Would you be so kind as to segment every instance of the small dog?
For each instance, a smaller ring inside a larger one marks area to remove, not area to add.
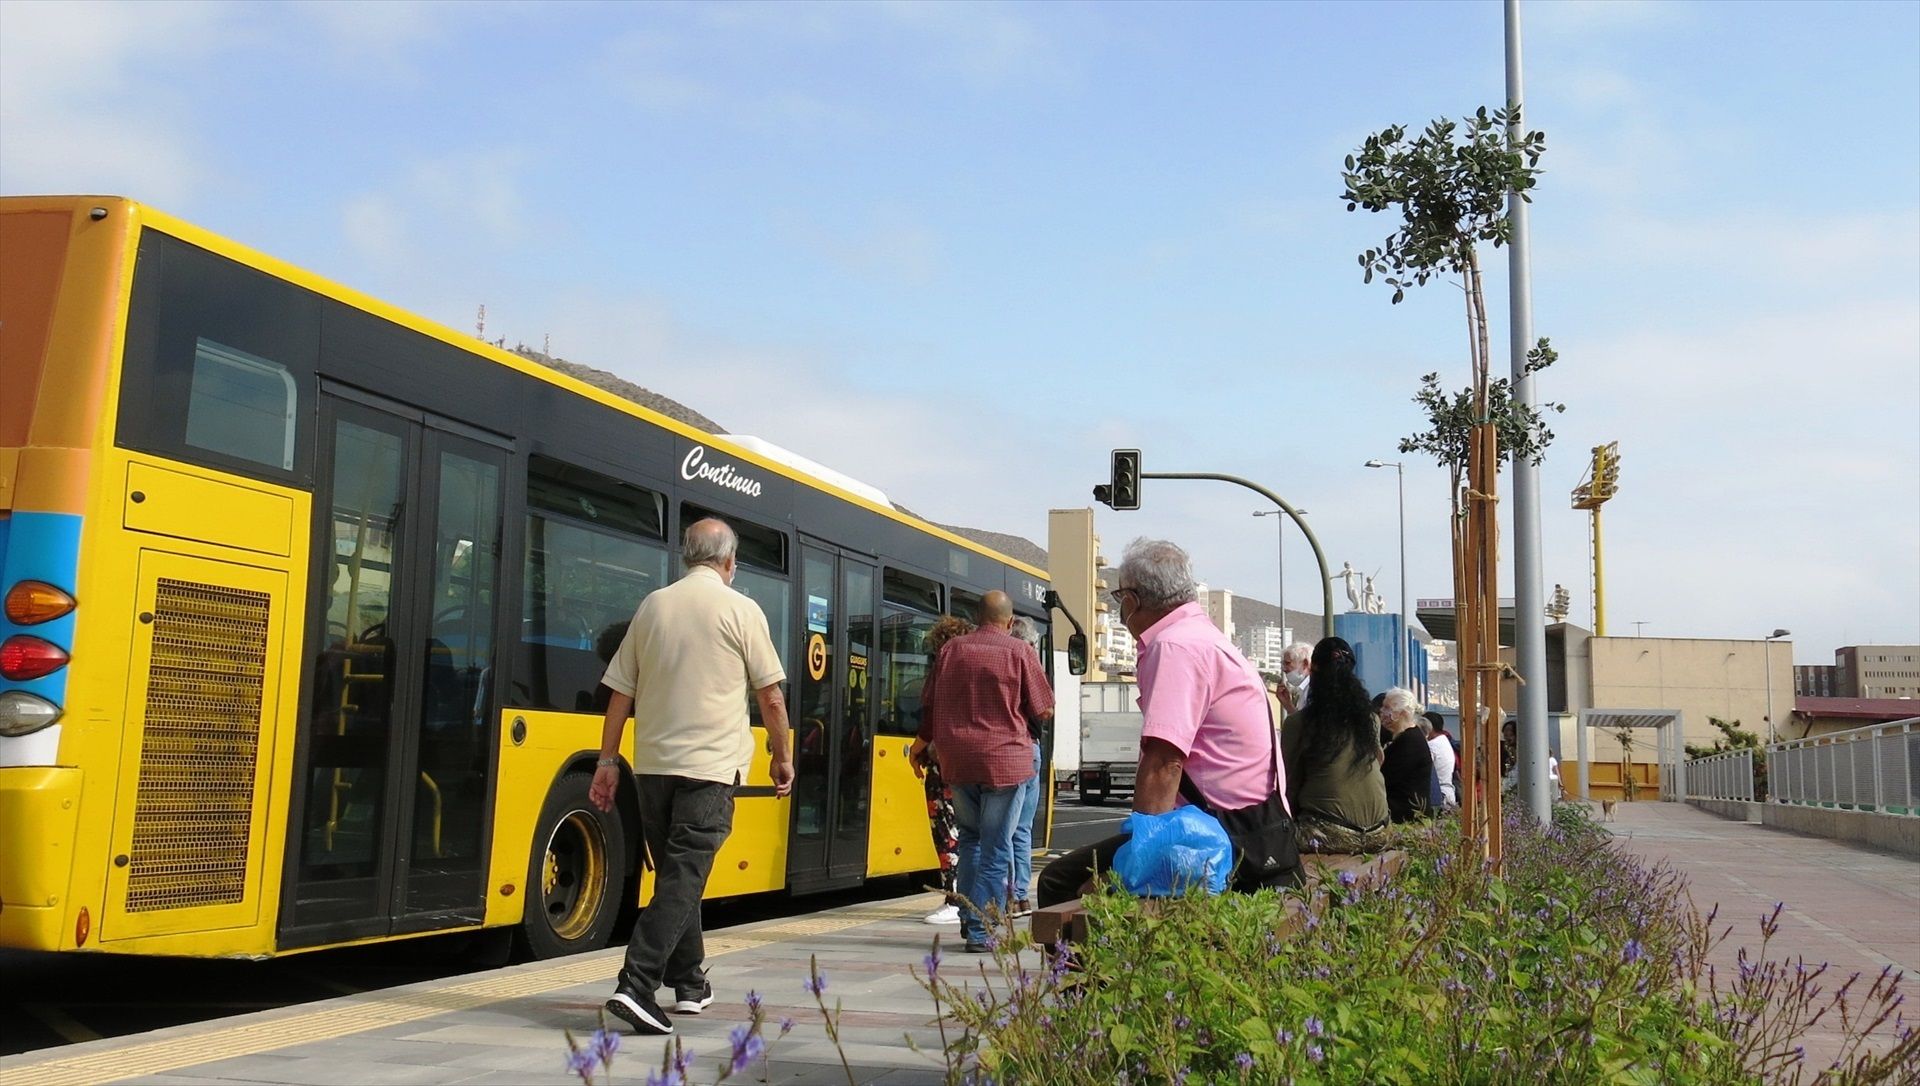
[[[1610,822],[1615,821],[1615,809],[1618,801],[1611,799],[1601,799],[1600,804],[1602,817],[1602,821]]]

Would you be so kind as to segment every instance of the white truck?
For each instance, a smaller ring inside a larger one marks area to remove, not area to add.
[[[1080,688],[1078,769],[1076,777],[1080,801],[1086,805],[1100,805],[1112,797],[1124,795],[1130,798],[1134,790],[1143,720],[1138,704],[1138,686],[1131,682],[1083,683]]]

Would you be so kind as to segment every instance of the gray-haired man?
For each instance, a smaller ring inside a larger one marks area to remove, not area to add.
[[[613,809],[621,771],[619,751],[627,717],[635,719],[635,771],[644,848],[655,869],[654,894],[635,927],[614,994],[604,1008],[643,1034],[668,1035],[674,1028],[654,996],[663,983],[674,987],[676,1013],[698,1014],[714,1001],[705,975],[700,905],[715,853],[730,833],[734,790],[750,768],[754,743],[747,710],[747,691],[751,687],[769,735],[771,780],[778,796],[791,792],[794,768],[780,683],[786,678],[770,637],[768,618],[752,600],[730,588],[737,566],[737,536],[725,522],[709,517],[685,531],[682,555],[687,572],[679,582],[650,594],[640,605],[602,681],[613,691],[604,721],[602,747],[589,798],[603,811]]]
[[[1256,669],[1227,640],[1196,601],[1197,588],[1186,552],[1168,541],[1137,539],[1126,548],[1112,592],[1120,618],[1139,643],[1137,675],[1143,726],[1133,810],[1144,814],[1163,814],[1182,802],[1183,776],[1213,810],[1236,811],[1265,802],[1277,791],[1284,798],[1286,785],[1264,683]],[[1127,837],[1122,834],[1075,850],[1049,864],[1039,877],[1038,902],[1044,908],[1077,897],[1091,878],[1108,867]]]

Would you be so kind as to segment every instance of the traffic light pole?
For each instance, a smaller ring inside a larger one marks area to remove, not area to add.
[[[1220,481],[1236,484],[1258,493],[1273,503],[1295,523],[1306,537],[1320,570],[1323,600],[1323,622],[1322,637],[1332,635],[1333,598],[1331,585],[1332,577],[1317,537],[1295,508],[1269,489],[1241,477],[1219,473],[1201,473],[1141,472],[1139,479],[1202,480]]]

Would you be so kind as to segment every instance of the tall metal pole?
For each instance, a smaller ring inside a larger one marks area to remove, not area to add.
[[[1546,701],[1544,588],[1541,569],[1540,500],[1538,467],[1514,456],[1515,628],[1517,670],[1524,682],[1518,688],[1517,769],[1522,801],[1537,820],[1550,823],[1552,798],[1548,773],[1549,741]],[[1533,343],[1531,310],[1528,206],[1520,191],[1509,193],[1510,243],[1510,362],[1514,402],[1531,408],[1536,401],[1526,356]],[[1519,0],[1505,0],[1506,91],[1509,109],[1524,106]],[[1523,112],[1516,112],[1508,125],[1511,139],[1524,137]]]
[[[1282,633],[1283,651],[1289,643],[1287,633],[1288,627],[1284,587],[1284,561],[1285,513],[1279,509],[1254,511],[1252,515],[1256,517],[1272,516],[1280,519],[1275,522],[1278,530],[1277,539],[1278,598],[1277,603],[1281,616],[1279,627]],[[1308,510],[1300,509],[1298,513],[1303,516],[1307,514]]]
[[[1280,611],[1280,624],[1283,646],[1283,654],[1287,644],[1287,620],[1285,602],[1284,550],[1285,520],[1283,516],[1275,515],[1277,534],[1277,566],[1278,572],[1277,595],[1277,605]]]
[[[1401,601],[1398,655],[1400,662],[1400,685],[1402,689],[1411,690],[1410,613],[1408,609],[1408,589],[1406,567],[1406,549],[1404,483],[1404,462],[1397,462],[1395,466],[1397,475],[1399,507],[1399,550],[1400,566],[1399,573]]]

